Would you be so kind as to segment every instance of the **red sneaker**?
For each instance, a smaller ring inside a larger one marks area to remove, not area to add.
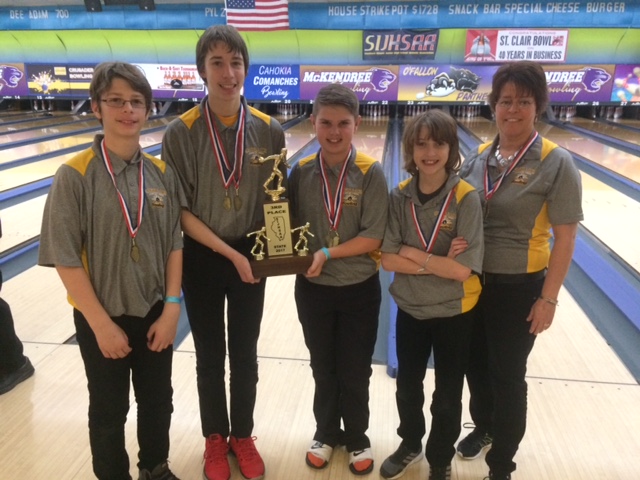
[[[204,457],[204,477],[208,480],[229,480],[230,476],[230,468],[227,456],[229,449],[229,445],[226,439],[218,434],[214,434],[206,438]]]
[[[262,459],[255,446],[254,441],[256,437],[250,437],[239,439],[231,435],[229,443],[232,452],[237,458],[239,469],[244,478],[248,480],[259,480],[263,478],[265,471],[265,467]]]

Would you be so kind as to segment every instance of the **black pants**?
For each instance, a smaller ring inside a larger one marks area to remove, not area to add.
[[[396,347],[398,362],[396,398],[400,421],[398,433],[407,447],[413,451],[421,450],[421,442],[426,430],[423,408],[425,398],[424,391],[424,379],[430,354],[433,349],[435,372],[435,386],[431,405],[432,423],[426,447],[426,457],[431,466],[440,467],[449,465],[455,453],[455,443],[461,431],[462,395],[465,372],[467,368],[474,312],[473,310],[453,317],[422,320],[417,319],[398,308],[396,327]]]
[[[186,307],[196,349],[196,365],[202,433],[206,437],[216,433],[225,437],[231,434],[239,438],[251,437],[254,424],[253,419],[258,379],[257,347],[263,310],[265,281],[255,284],[249,284],[242,281],[231,261],[185,235],[183,278],[183,289]],[[227,409],[225,378],[225,362],[226,356],[225,333],[228,338],[230,373],[230,410]],[[232,247],[247,255],[252,245],[248,240]],[[225,330],[225,299],[227,303],[227,322]]]
[[[470,412],[476,426],[493,434],[493,444],[485,459],[491,471],[498,474],[508,474],[516,469],[516,464],[513,460],[526,429],[527,401],[526,364],[537,336],[529,333],[530,323],[526,319],[542,288],[545,278],[519,284],[485,284],[480,297],[473,337],[467,379],[471,395]]]
[[[333,446],[344,444],[350,452],[370,447],[370,441],[366,435],[369,423],[369,383],[372,372],[371,362],[376,340],[381,294],[378,273],[361,283],[341,287],[320,285],[309,282],[303,275],[296,276],[295,295],[299,319],[302,325],[305,341],[310,353],[315,389],[313,409],[316,421],[314,440]],[[341,419],[344,424],[344,435],[341,430]]]
[[[15,332],[14,323],[10,307],[7,302],[0,298],[0,375],[10,374],[20,368],[25,362],[25,357],[23,354],[23,346],[21,342],[18,338]]]
[[[127,334],[132,351],[124,358],[115,360],[104,357],[99,348],[94,334],[82,313],[74,309],[74,317],[77,339],[87,375],[89,395],[89,433],[93,462],[93,471],[99,480],[129,480],[129,460],[125,447],[124,428],[129,407],[130,372],[137,405],[137,435],[140,450],[138,468],[151,470],[157,465],[167,460],[169,449],[169,432],[172,410],[172,396],[171,375],[173,349],[168,348],[160,352],[151,351],[147,345],[147,333],[150,326],[162,314],[163,302],[155,304],[146,317],[121,316],[112,319]]]

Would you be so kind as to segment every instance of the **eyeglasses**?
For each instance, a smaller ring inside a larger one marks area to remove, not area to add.
[[[497,107],[502,108],[500,109],[508,110],[515,106],[517,110],[522,110],[531,108],[536,103],[531,99],[521,99],[514,102],[513,100],[502,100],[497,102]]]
[[[102,99],[102,102],[106,103],[108,107],[116,108],[120,108],[124,107],[126,103],[130,104],[131,108],[138,109],[146,109],[146,102],[141,99],[135,99],[127,100],[116,97],[112,97],[114,98]]]

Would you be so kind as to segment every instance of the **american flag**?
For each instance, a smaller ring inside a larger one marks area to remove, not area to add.
[[[250,30],[261,30],[265,31],[284,30],[289,30],[288,0],[226,0],[226,10],[227,24],[235,27],[239,30],[247,31]]]

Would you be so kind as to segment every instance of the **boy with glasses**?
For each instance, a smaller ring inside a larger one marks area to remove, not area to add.
[[[129,407],[129,378],[131,374],[138,410],[139,480],[177,480],[167,465],[173,390],[171,384],[172,348],[180,312],[180,293],[182,258],[182,240],[180,226],[180,191],[177,179],[167,164],[141,151],[139,144],[140,132],[149,116],[152,94],[150,85],[139,69],[127,63],[107,62],[96,66],[90,88],[92,110],[103,126],[104,134],[96,135],[93,146],[77,155],[58,170],[46,202],[40,242],[39,265],[56,267],[73,306],[77,340],[85,367],[89,392],[89,434],[95,476],[102,480],[130,480],[129,460],[125,447],[124,428]]]

